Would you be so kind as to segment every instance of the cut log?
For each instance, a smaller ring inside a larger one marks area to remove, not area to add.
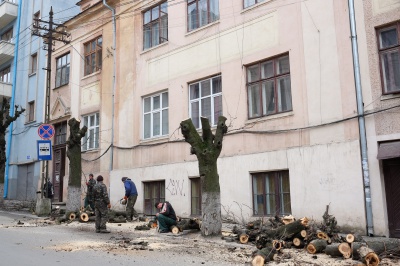
[[[329,236],[324,232],[320,230],[317,230],[317,238],[327,240],[327,241],[329,240]]]
[[[303,238],[306,238],[307,236],[307,231],[306,230],[302,230],[301,229],[300,234]]]
[[[298,238],[293,238],[293,245],[297,248],[303,248],[305,245],[304,241],[302,239]]]
[[[142,222],[149,222],[149,218],[145,217],[139,217],[139,221]]]
[[[400,239],[393,238],[375,237],[363,237],[363,239],[369,248],[371,248],[376,254],[380,256],[384,256],[389,254],[393,254],[400,255]]]
[[[267,262],[271,261],[276,253],[276,251],[270,244],[269,246],[262,249],[258,250],[252,260],[252,265],[255,266],[262,266]]]
[[[355,260],[359,260],[361,259],[360,255],[358,251],[362,246],[366,246],[366,244],[361,242],[355,242],[351,243],[352,259]]]
[[[345,242],[338,244],[338,249],[341,254],[342,254],[345,259],[347,259],[351,257],[352,253],[352,252],[351,248],[349,244]]]
[[[89,220],[89,215],[85,212],[81,212],[79,218],[80,222],[88,222]]]
[[[71,212],[65,216],[69,219],[68,220],[72,221],[76,219],[76,214],[74,212]]]
[[[295,218],[291,215],[287,216],[284,216],[282,219],[282,221],[285,225],[291,223],[295,221]]]
[[[339,251],[339,247],[340,243],[334,243],[330,245],[327,245],[325,249],[325,254],[330,255],[332,257],[342,257],[342,253]]]
[[[324,251],[327,245],[327,241],[322,239],[316,239],[312,241],[307,245],[307,250],[310,254],[314,254],[319,253]]]
[[[173,234],[178,234],[180,231],[178,227],[176,226],[172,226],[171,225],[170,230]]]
[[[200,226],[198,222],[200,220],[190,219],[180,219],[182,220],[178,222],[177,225],[180,231],[186,230],[190,230],[195,229],[200,230]]]
[[[285,245],[285,241],[277,240],[273,240],[272,243],[273,248],[277,251],[281,250]]]
[[[356,237],[352,234],[347,234],[345,239],[346,239],[347,242],[350,243],[354,242],[355,238]]]
[[[152,220],[152,221],[149,222],[148,225],[150,228],[157,228],[157,221]]]
[[[243,233],[239,235],[239,239],[240,243],[244,244],[248,243],[249,239],[249,235],[248,235],[244,233]]]
[[[378,255],[371,249],[367,247],[363,246],[361,246],[358,250],[359,255],[360,253],[361,261],[364,263],[368,266],[378,266],[380,261]]]

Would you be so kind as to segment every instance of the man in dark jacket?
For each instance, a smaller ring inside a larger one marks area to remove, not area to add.
[[[110,231],[106,229],[106,224],[108,220],[108,209],[111,208],[110,200],[109,199],[106,185],[103,182],[103,178],[100,174],[97,178],[97,184],[94,186],[93,191],[93,195],[95,206],[95,212],[96,220],[95,218],[96,233],[110,233]]]
[[[93,177],[93,175],[91,172],[89,175],[89,179],[86,183],[87,187],[87,193],[85,199],[84,206],[86,209],[89,205],[92,210],[96,209],[95,208],[94,206],[93,195],[93,189],[96,182]]]
[[[138,193],[135,185],[133,181],[127,177],[122,177],[122,179],[121,179],[124,184],[125,190],[125,194],[124,199],[127,200],[126,209],[126,213],[127,221],[130,222],[133,220],[133,215],[136,219],[139,216],[134,208],[138,195]]]
[[[162,233],[167,233],[171,230],[168,229],[173,225],[175,225],[178,223],[176,222],[177,218],[175,212],[171,204],[167,201],[165,202],[157,202],[155,203],[155,207],[159,210],[161,210],[156,214],[157,222],[158,220],[159,232]]]

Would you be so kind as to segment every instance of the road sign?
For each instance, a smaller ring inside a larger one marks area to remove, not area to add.
[[[52,160],[52,152],[51,141],[49,140],[37,140],[37,146],[38,160]]]
[[[38,134],[41,139],[46,140],[50,139],[54,136],[55,132],[55,130],[53,126],[49,124],[41,124],[38,129]]]

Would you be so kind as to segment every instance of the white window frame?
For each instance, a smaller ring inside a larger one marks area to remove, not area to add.
[[[100,117],[99,113],[94,113],[92,114],[83,116],[83,126],[87,126],[87,131],[82,144],[82,150],[84,151],[98,149],[99,147],[99,136],[100,132],[99,127],[100,121]],[[91,127],[91,123],[93,119],[94,120],[93,124]]]
[[[169,134],[169,98],[168,91],[164,91],[159,93],[144,97],[143,96],[142,113],[142,124],[143,132],[142,130],[143,139],[149,139],[164,136]],[[154,127],[155,120],[154,116],[158,114],[160,115],[159,120],[160,121],[159,128],[159,132],[158,134],[154,132],[155,128]],[[147,128],[145,120],[145,116],[150,116],[149,127],[150,133],[148,136],[145,131]],[[155,99],[159,96],[159,108],[154,106]],[[149,99],[150,104],[150,108],[146,110],[146,103]],[[166,121],[164,121],[163,116],[163,112],[166,112]],[[163,100],[166,99],[166,106],[163,106]],[[166,125],[163,124],[166,123]]]
[[[220,96],[221,96],[221,116],[223,112],[222,105],[222,77],[221,75],[217,75],[212,77],[208,78],[189,84],[189,110],[190,118],[191,118],[196,129],[200,129],[201,127],[201,122],[200,118],[204,115],[201,114],[203,113],[202,106],[202,101],[206,99],[211,98],[211,109],[210,111],[211,117],[209,117],[209,122],[211,126],[216,126],[218,121],[218,116],[216,119],[215,116],[215,109],[214,111],[215,99]],[[192,104],[196,103],[197,101],[199,104],[199,116],[198,121],[193,120],[192,108]],[[202,91],[201,84],[208,80],[210,83],[210,94],[205,96],[202,96]],[[213,93],[213,84],[212,80],[219,77],[220,79],[220,91],[216,93]],[[192,99],[191,90],[191,86],[197,85],[196,84],[200,85],[199,86],[199,97],[197,98]]]

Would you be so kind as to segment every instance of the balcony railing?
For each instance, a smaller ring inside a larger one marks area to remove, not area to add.
[[[11,83],[7,83],[0,81],[0,100],[3,97],[10,98],[11,96],[12,89],[12,85]]]
[[[18,9],[17,0],[0,0],[0,29],[4,27],[16,18],[18,13]]]

